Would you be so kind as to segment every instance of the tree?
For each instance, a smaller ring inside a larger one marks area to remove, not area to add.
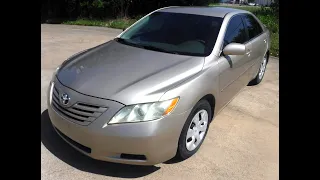
[[[279,15],[279,0],[274,0],[273,4],[272,2],[270,6],[271,8],[278,17]]]
[[[65,18],[72,19],[81,17],[82,18],[87,18],[104,19],[108,17],[114,17],[125,18],[129,16],[134,16],[141,15],[145,14],[162,7],[171,6],[207,6],[212,0],[46,0],[41,0],[41,20],[45,21],[49,18]],[[215,2],[218,2],[220,0],[213,0]]]
[[[128,17],[129,13],[129,9],[132,4],[135,0],[108,0],[106,3],[106,5],[112,7],[113,11],[114,14],[118,17],[123,18],[124,16],[124,18]]]
[[[215,3],[220,3],[222,1],[220,0],[213,0],[210,2]]]

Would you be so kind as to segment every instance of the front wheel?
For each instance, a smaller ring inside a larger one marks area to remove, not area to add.
[[[260,67],[258,73],[254,79],[250,81],[248,85],[250,86],[257,85],[261,82],[264,76],[266,68],[268,61],[268,56],[266,53],[261,64],[260,63]]]
[[[178,148],[176,157],[181,160],[184,160],[190,157],[197,152],[204,140],[206,136],[208,129],[210,121],[210,119],[212,116],[212,112],[210,104],[205,100],[200,100],[194,107],[186,121],[182,130],[179,140],[178,144]]]

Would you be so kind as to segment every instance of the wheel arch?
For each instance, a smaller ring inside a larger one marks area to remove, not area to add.
[[[266,53],[267,55],[267,64],[269,62],[270,52],[269,48]]]
[[[204,100],[208,101],[209,105],[210,104],[212,112],[210,119],[210,123],[211,122],[215,114],[215,110],[216,100],[215,96],[212,94],[207,94],[201,98],[198,102],[202,100]]]

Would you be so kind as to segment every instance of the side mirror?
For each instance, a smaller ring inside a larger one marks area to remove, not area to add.
[[[223,49],[223,53],[226,55],[244,55],[246,53],[246,49],[245,45],[237,43],[231,43],[229,44]]]

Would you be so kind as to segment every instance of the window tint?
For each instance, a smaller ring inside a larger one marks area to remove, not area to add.
[[[248,30],[249,35],[249,39],[251,39],[257,36],[262,33],[263,30],[262,29],[259,23],[257,22],[255,18],[250,15],[244,15],[244,20]]]
[[[240,16],[235,16],[234,18],[233,16],[229,23],[227,29],[224,40],[224,46],[225,46],[230,43],[240,43],[242,44],[246,42],[247,40],[246,32],[244,26],[243,22]]]

